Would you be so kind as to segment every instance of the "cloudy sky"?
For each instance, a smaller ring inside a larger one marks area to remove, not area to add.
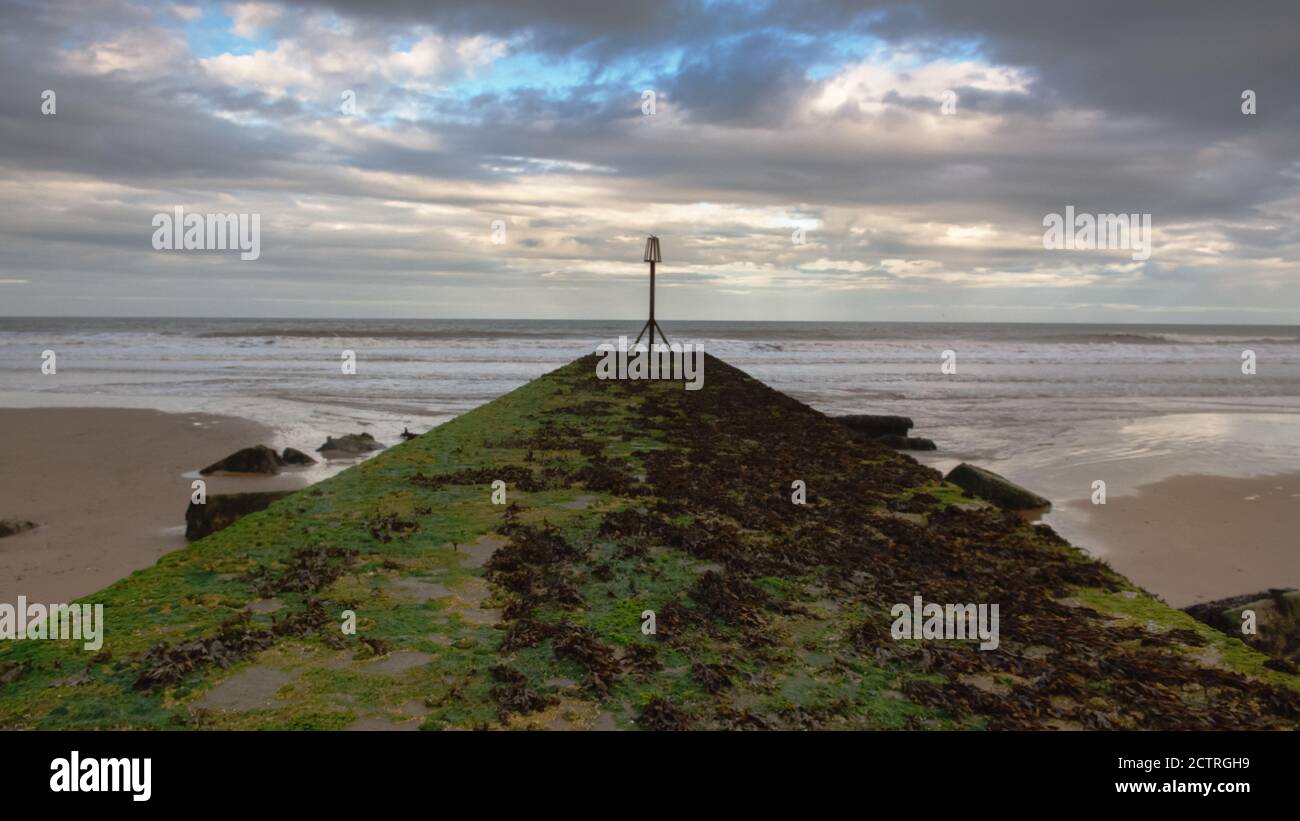
[[[1207,322],[1296,323],[1300,311],[1300,7],[1293,2],[944,2],[657,2],[485,0],[180,4],[87,0],[2,0],[0,29],[0,315],[315,316],[633,318],[644,312],[643,236],[663,237],[658,314],[669,319]],[[1151,213],[1155,248],[1144,262],[1127,250],[1044,250],[1043,218],[1072,204],[1079,213]],[[237,253],[154,251],[154,214],[259,213],[261,258],[242,262]],[[1242,114],[1242,92],[1255,91],[1257,114]],[[42,113],[44,91],[54,91],[54,114]]]

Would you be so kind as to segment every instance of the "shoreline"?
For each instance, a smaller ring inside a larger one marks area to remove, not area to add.
[[[1086,499],[1068,500],[1053,518],[1053,524],[1065,539],[1081,546],[1136,583],[1177,608],[1259,592],[1272,588],[1300,587],[1300,553],[1294,537],[1300,530],[1300,472],[1241,478],[1196,474],[1178,475],[1138,486],[1135,493],[1109,496],[1103,506]]]
[[[1272,587],[1300,587],[1300,552],[1294,548],[1294,535],[1300,525],[1300,471],[1286,448],[1268,444],[1292,441],[1300,418],[1293,414],[1246,412],[1140,414],[1110,423],[1118,432],[1102,438],[1092,430],[1080,436],[1061,433],[1012,456],[964,450],[958,442],[940,438],[937,452],[910,452],[918,461],[945,474],[963,460],[995,472],[1053,502],[1052,508],[1038,512],[1038,518],[1074,545],[1176,607],[1259,593]],[[1091,498],[1096,479],[1106,482],[1107,505],[1093,504]],[[922,435],[939,433],[935,428],[919,428]]]
[[[1027,512],[1092,557],[1105,562],[1143,588],[1177,608],[1280,588],[1300,586],[1300,551],[1295,548],[1294,532],[1300,531],[1300,471],[1273,471],[1244,475],[1205,473],[1190,467],[1175,472],[1155,471],[1145,480],[1139,465],[1105,463],[1093,472],[1099,475],[1126,474],[1123,481],[1109,484],[1106,505],[1093,505],[1090,496],[1079,496],[1077,479],[1064,483],[1061,470],[1046,471],[973,458],[971,463],[991,469],[1019,485],[1054,501],[1050,509]],[[943,451],[919,461],[945,474],[962,461]]]
[[[241,448],[273,440],[274,432],[268,427],[243,418],[199,413],[172,414],[154,410],[80,407],[74,408],[0,408],[0,426],[6,433],[5,457],[0,462],[0,518],[35,521],[39,527],[0,540],[0,601],[12,601],[23,594],[29,601],[68,602],[99,590],[155,562],[166,553],[185,547],[185,512],[191,492],[191,474]],[[209,494],[245,491],[297,489],[308,484],[304,477],[286,473],[276,476],[204,476]]]

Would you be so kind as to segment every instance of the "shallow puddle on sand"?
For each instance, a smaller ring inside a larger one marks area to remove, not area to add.
[[[248,668],[216,684],[194,702],[194,706],[206,709],[231,710],[251,710],[277,707],[276,693],[292,679],[289,674],[276,668],[261,665]]]
[[[499,548],[510,543],[505,537],[494,534],[484,534],[472,543],[465,545],[456,545],[456,551],[467,558],[462,562],[463,566],[470,567],[480,567],[484,566],[493,553]]]
[[[343,650],[336,653],[324,663],[324,668],[335,670],[345,669],[349,667],[353,660],[354,651],[350,650]]]
[[[478,577],[466,577],[459,580],[455,585],[451,593],[456,603],[476,607],[489,598],[492,593],[486,581]]]
[[[450,609],[467,622],[477,625],[495,624],[501,620],[501,610],[479,606],[490,597],[491,593],[487,583],[483,579],[476,577],[468,577],[459,581],[452,591]]]
[[[603,710],[598,716],[590,728],[591,731],[604,732],[618,731],[620,730],[615,721],[613,714]]]
[[[402,673],[413,668],[426,664],[433,660],[435,656],[417,651],[404,650],[391,653],[377,660],[362,662],[359,668],[367,672],[377,672],[393,674]]]
[[[403,597],[419,602],[423,602],[448,596],[450,592],[445,585],[420,577],[401,577],[391,581],[389,587]]]
[[[496,609],[469,608],[456,611],[465,621],[471,624],[483,626],[495,624],[501,621],[501,611]]]

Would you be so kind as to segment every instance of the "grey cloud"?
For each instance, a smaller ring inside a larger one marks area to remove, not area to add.
[[[61,68],[60,49],[155,25],[148,11],[130,4],[7,4],[0,13],[0,167],[13,193],[0,196],[0,278],[32,278],[2,294],[74,292],[79,282],[141,299],[160,287],[175,301],[190,287],[201,293],[273,292],[277,300],[324,290],[382,299],[418,286],[509,290],[523,311],[546,273],[576,289],[626,276],[593,273],[593,263],[636,261],[624,234],[659,229],[679,270],[672,284],[699,294],[702,309],[717,304],[701,285],[728,286],[730,276],[710,267],[755,261],[781,288],[817,277],[843,284],[887,278],[881,259],[933,259],[949,270],[1032,271],[1090,265],[1114,302],[1192,299],[1228,305],[1300,306],[1296,278],[1300,231],[1293,205],[1300,200],[1294,6],[1267,2],[1242,8],[1208,3],[1097,4],[1045,12],[1037,3],[1007,2],[981,15],[968,3],[776,3],[754,8],[698,3],[293,3],[274,29],[312,44],[316,35],[299,29],[307,12],[326,9],[355,21],[366,49],[419,23],[450,33],[516,38],[514,47],[593,60],[587,83],[560,91],[531,85],[468,98],[359,80],[364,109],[402,113],[398,126],[429,137],[436,148],[413,148],[355,130],[340,144],[317,135],[337,124],[327,105],[225,86],[185,58],[160,76],[85,76]],[[999,93],[963,86],[953,128],[979,116],[998,125],[989,140],[947,140],[926,130],[935,100],[892,92],[882,113],[845,108],[809,125],[801,107],[821,86],[806,73],[834,36],[866,31],[923,54],[945,57],[958,44],[1030,74],[1029,94]],[[1067,205],[1086,212],[1149,211],[1160,227],[1188,223],[1237,249],[1219,265],[1196,266],[1153,258],[1136,286],[1097,266],[1108,258],[1082,253],[1045,256],[1032,242],[1044,215]],[[151,209],[187,202],[217,210],[232,201],[267,218],[261,274],[216,258],[182,266],[147,250]],[[610,64],[683,47],[682,69],[653,81],[680,120],[641,117],[637,89]],[[1294,284],[1272,296],[1241,280],[1227,297],[1233,267],[1282,257]],[[914,229],[924,223],[993,226],[1016,243],[963,247]],[[498,214],[512,220],[510,248],[484,252],[480,235]],[[702,221],[670,209],[654,225],[641,209],[702,204],[728,207]],[[791,247],[787,220],[826,220],[803,250]],[[798,266],[821,257],[869,267],[804,273]],[[1260,92],[1260,115],[1247,119],[1238,109],[1241,86]],[[52,87],[60,94],[57,118],[39,116],[40,90]],[[399,233],[329,228],[331,222],[415,228]],[[328,206],[317,225],[294,204],[299,198]],[[122,187],[83,194],[57,186],[78,181]],[[416,217],[384,203],[434,206],[433,216]],[[776,223],[753,223],[740,209],[783,215]],[[880,142],[836,138],[870,128]],[[1026,290],[1017,303],[1060,298]]]

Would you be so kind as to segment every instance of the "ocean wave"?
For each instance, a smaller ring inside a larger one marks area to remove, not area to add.
[[[1219,335],[1214,336],[1200,335],[1192,335],[1171,333],[1163,335],[1171,342],[1178,344],[1300,344],[1300,336],[1253,336]]]
[[[573,330],[537,330],[523,329],[479,330],[459,329],[421,330],[345,329],[337,331],[318,329],[267,328],[260,329],[208,331],[194,334],[196,338],[295,338],[360,339],[364,338],[409,340],[500,339],[520,338],[537,339],[585,339],[586,335],[575,334]]]
[[[1300,336],[1233,335],[1198,334],[1167,332],[1102,332],[1104,333],[1063,334],[1022,338],[1018,341],[1057,344],[1121,344],[1144,345],[1194,345],[1259,344],[1300,344]]]

